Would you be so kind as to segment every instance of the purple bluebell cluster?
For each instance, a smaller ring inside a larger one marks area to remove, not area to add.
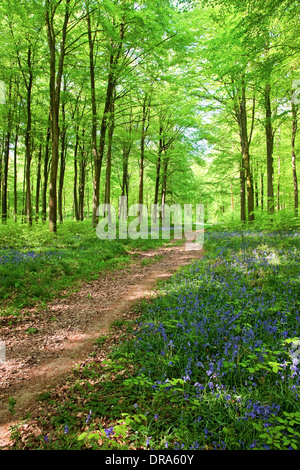
[[[114,436],[114,429],[112,425],[111,427],[110,427],[106,429],[106,428],[104,429],[106,436],[106,437],[110,438],[113,434]]]
[[[55,257],[62,257],[64,253],[56,251],[37,252],[30,250],[31,251],[8,250],[1,250],[0,255],[0,265],[5,265],[10,264],[17,265],[25,262],[29,262],[37,260],[46,260]]]
[[[194,263],[173,277],[160,297],[151,306],[136,332],[136,355],[143,358],[143,367],[140,372],[152,379],[152,394],[167,393],[171,396],[178,396],[178,405],[186,402],[201,409],[202,403],[213,402],[233,419],[233,427],[249,426],[249,422],[274,418],[293,404],[294,410],[300,409],[298,402],[300,379],[300,368],[297,361],[292,359],[289,344],[284,341],[289,338],[300,338],[299,312],[300,254],[299,234],[292,232],[257,233],[253,232],[215,232],[206,237],[206,254],[203,259]],[[202,443],[213,445],[213,438],[209,433],[207,419],[196,418],[193,422],[202,438]],[[215,441],[215,448],[228,448],[230,439],[219,439]],[[190,449],[201,447],[201,439],[191,435]],[[235,443],[236,448],[253,448],[253,438],[249,444],[243,441]],[[182,380],[182,392],[178,388],[178,383],[171,385],[174,378]],[[262,442],[260,448],[268,448]]]

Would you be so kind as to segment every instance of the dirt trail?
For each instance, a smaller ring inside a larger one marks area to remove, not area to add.
[[[101,275],[97,280],[81,285],[79,291],[50,303],[42,313],[36,309],[26,310],[28,314],[25,320],[14,325],[3,325],[0,331],[0,338],[6,345],[6,362],[0,364],[0,447],[7,445],[9,434],[9,427],[23,418],[27,412],[37,406],[36,397],[48,387],[62,383],[77,363],[84,360],[92,350],[96,338],[108,333],[110,325],[117,319],[126,319],[135,302],[154,294],[153,290],[157,281],[171,276],[178,268],[202,257],[202,250],[187,250],[185,245],[180,246],[172,244],[145,252],[135,253],[136,260],[125,268]],[[10,412],[8,402],[9,396],[16,400],[14,417]]]

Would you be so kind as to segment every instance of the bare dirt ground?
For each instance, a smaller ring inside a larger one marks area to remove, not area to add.
[[[98,279],[89,283],[82,284],[78,291],[66,296],[62,296],[48,305],[45,310],[27,309],[23,320],[13,325],[3,325],[0,331],[0,338],[6,345],[6,362],[0,362],[0,448],[8,445],[11,425],[18,423],[29,412],[38,406],[36,399],[46,388],[63,382],[76,364],[84,360],[93,349],[97,337],[108,334],[110,325],[116,320],[130,318],[130,310],[137,301],[156,294],[154,290],[156,282],[169,277],[180,267],[202,257],[202,250],[187,250],[185,244],[179,246],[172,243],[165,246],[145,252],[135,253],[133,262],[125,268],[100,275]],[[9,409],[9,397],[16,400],[14,416]]]

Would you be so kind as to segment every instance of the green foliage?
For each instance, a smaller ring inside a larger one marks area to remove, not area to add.
[[[297,104],[294,124],[292,109],[293,83],[298,80],[299,48],[299,26],[297,20],[297,2],[269,1],[266,6],[262,1],[238,2],[234,0],[178,2],[151,0],[138,7],[135,2],[100,1],[86,2],[83,8],[89,10],[94,47],[96,116],[93,117],[89,53],[86,14],[75,0],[69,3],[70,20],[66,41],[66,60],[64,65],[59,118],[62,132],[59,144],[64,145],[62,137],[66,137],[66,153],[61,156],[62,174],[58,182],[63,194],[63,220],[75,218],[74,183],[78,201],[84,189],[82,216],[89,219],[93,192],[92,176],[93,172],[91,123],[95,120],[98,140],[109,76],[113,75],[117,90],[115,101],[115,124],[112,147],[113,155],[110,182],[112,203],[117,204],[124,176],[129,186],[129,204],[138,201],[140,173],[142,104],[145,96],[149,96],[149,118],[146,128],[143,196],[148,205],[154,201],[156,179],[159,174],[159,203],[165,190],[167,203],[205,203],[205,219],[213,223],[231,219],[234,224],[240,219],[241,182],[240,177],[241,153],[240,130],[236,113],[243,86],[248,119],[246,126],[249,139],[251,172],[255,196],[255,220],[267,226],[267,177],[265,127],[269,118],[274,135],[272,171],[276,219],[294,217],[296,212],[295,201],[289,196],[295,190],[292,179],[291,150],[292,129],[297,130]],[[60,42],[65,9],[65,2],[50,1],[44,5],[37,2],[2,1],[0,9],[3,38],[0,42],[0,79],[6,83],[6,104],[0,106],[0,124],[3,134],[1,173],[3,180],[5,171],[5,138],[10,138],[11,150],[16,142],[16,175],[11,160],[7,167],[8,217],[25,221],[25,195],[27,183],[24,179],[28,90],[29,72],[33,73],[33,86],[31,98],[32,120],[30,157],[31,196],[38,204],[32,215],[41,220],[41,195],[48,182],[42,178],[50,168],[45,155],[51,156],[51,139],[47,141],[49,97],[49,59],[45,23],[46,5],[53,6],[56,40]],[[266,85],[270,85],[271,117],[266,119],[265,99]],[[104,163],[106,158],[109,137],[105,134]],[[51,242],[46,233],[41,229],[45,244]],[[295,135],[295,156],[299,151],[299,142]],[[29,50],[32,55],[31,68],[27,64]],[[99,197],[103,201],[105,181]],[[36,185],[39,174],[43,180]],[[20,229],[11,227],[12,234]],[[17,213],[13,214],[16,201]]]
[[[9,411],[13,416],[15,413],[15,406],[17,402],[13,397],[9,397],[8,399]]]
[[[105,336],[100,336],[100,337],[96,339],[95,344],[96,342],[97,346],[102,347],[106,341],[107,339],[107,337]]]
[[[51,234],[46,227],[37,225],[30,227],[25,225],[11,224],[0,226],[0,277],[1,281],[0,292],[1,315],[9,315],[13,314],[17,317],[20,309],[38,303],[41,307],[49,300],[65,289],[75,289],[82,280],[93,280],[106,270],[120,269],[130,262],[130,250],[146,250],[162,244],[164,240],[99,240],[89,221],[78,223],[74,221],[68,221],[63,224],[58,234]],[[30,330],[28,334],[35,332]]]

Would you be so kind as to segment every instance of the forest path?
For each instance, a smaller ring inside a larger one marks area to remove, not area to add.
[[[163,246],[143,252],[132,253],[134,260],[127,267],[101,274],[97,280],[87,283],[83,283],[77,292],[61,297],[50,303],[42,312],[36,309],[26,309],[28,315],[21,321],[12,326],[8,324],[1,327],[1,339],[6,343],[6,362],[0,364],[0,448],[8,444],[10,426],[17,423],[39,405],[35,398],[48,388],[64,382],[76,364],[84,361],[93,350],[96,338],[108,334],[110,325],[116,320],[126,320],[132,317],[130,310],[140,300],[155,295],[154,289],[157,281],[170,277],[182,266],[202,257],[203,250],[188,250],[185,243],[181,245],[171,242]],[[9,409],[9,399],[16,400],[14,416]]]

